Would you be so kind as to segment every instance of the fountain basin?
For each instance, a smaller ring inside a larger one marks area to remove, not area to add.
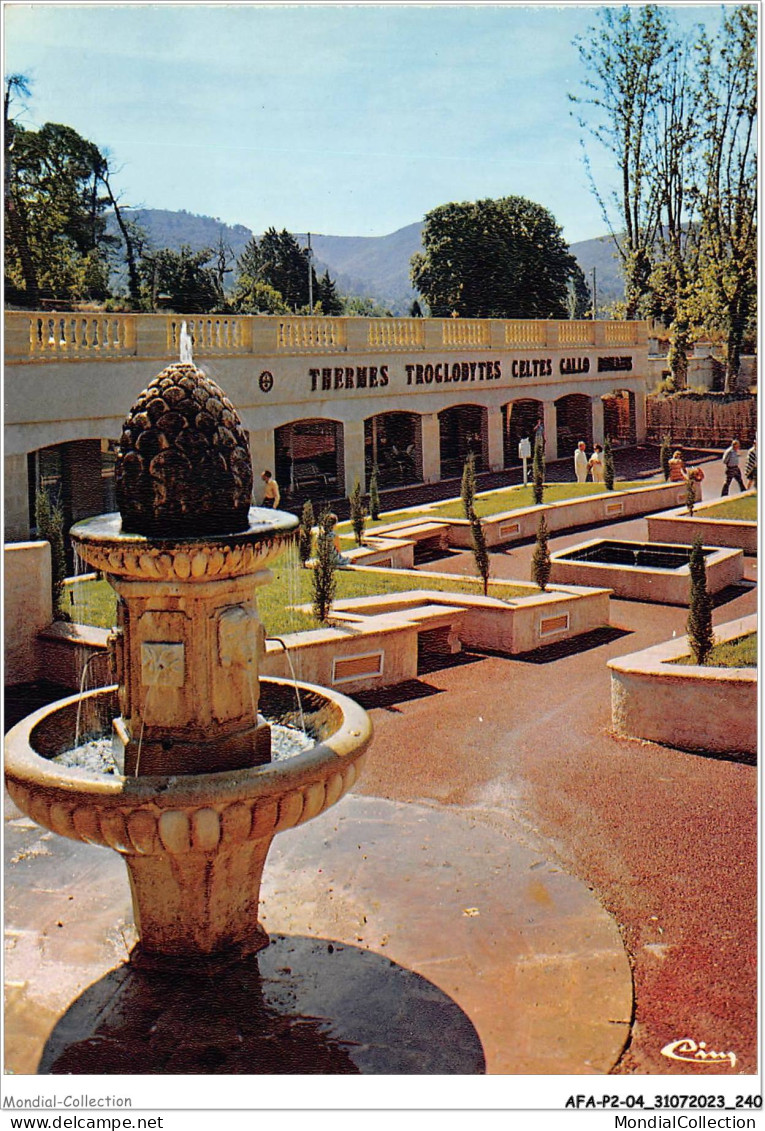
[[[690,602],[690,546],[676,544],[594,539],[551,554],[551,580],[556,583],[610,588],[616,597],[685,606]],[[704,546],[708,593],[713,594],[740,580],[744,574],[743,551]]]
[[[121,777],[57,765],[49,760],[71,746],[79,711],[95,713],[86,737],[108,733],[117,707],[115,686],[58,701],[30,715],[9,732],[6,739],[6,784],[16,805],[40,825],[65,837],[111,848],[126,858],[141,956],[183,959],[256,952],[269,941],[258,921],[260,880],[273,835],[311,819],[338,801],[354,783],[373,732],[367,712],[345,696],[308,684],[298,684],[307,728],[317,737],[316,745],[284,762],[212,773]],[[262,679],[260,708],[275,721],[294,720],[296,686],[287,680]]]

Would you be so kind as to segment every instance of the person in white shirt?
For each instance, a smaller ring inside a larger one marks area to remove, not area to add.
[[[601,483],[604,482],[604,473],[603,450],[602,445],[595,443],[594,450],[589,462],[589,466],[592,473],[592,478],[593,482]]]
[[[584,441],[580,441],[574,453],[574,466],[577,482],[586,482],[588,469],[588,458],[586,452],[586,446]]]

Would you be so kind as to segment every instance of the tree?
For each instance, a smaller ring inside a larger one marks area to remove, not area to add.
[[[535,547],[532,558],[531,575],[532,579],[537,585],[541,591],[545,591],[549,580],[551,569],[551,562],[549,550],[549,537],[544,514],[541,514],[538,524]]]
[[[287,314],[291,312],[284,300],[282,295],[271,286],[255,279],[248,274],[242,273],[238,276],[231,300],[231,304],[234,310],[240,313]]]
[[[300,247],[295,237],[284,228],[280,233],[270,226],[259,240],[254,237],[249,241],[237,262],[239,277],[248,276],[251,286],[255,283],[266,284],[280,295],[288,310],[293,311],[309,305],[309,269],[315,296],[320,292],[314,269],[310,264],[308,249]]]
[[[696,480],[694,476],[689,473],[685,480],[685,490],[686,510],[689,515],[693,515],[696,501]]]
[[[14,247],[18,261],[19,273],[24,284],[25,297],[32,307],[37,305],[38,295],[37,273],[29,245],[26,215],[22,202],[18,197],[16,178],[14,172],[14,139],[16,131],[16,124],[10,113],[11,102],[18,97],[30,97],[30,78],[16,72],[9,76],[6,82],[4,102],[4,203],[7,228],[7,245]]]
[[[370,515],[373,521],[377,521],[380,516],[380,499],[378,485],[378,469],[376,463],[372,470],[369,487],[369,503]]]
[[[538,436],[535,442],[533,460],[533,485],[532,483],[533,496],[535,505],[541,505],[543,501],[545,482],[545,471],[544,448],[541,438]]]
[[[313,593],[313,613],[322,624],[327,622],[336,590],[335,570],[337,557],[334,542],[334,516],[325,510],[319,519],[316,547],[316,560],[312,571]]]
[[[470,520],[474,514],[474,506],[476,485],[475,474],[475,456],[473,452],[469,452],[464,462],[461,484],[461,497],[464,515],[466,519]]]
[[[586,36],[574,40],[585,71],[584,94],[569,96],[574,103],[589,110],[575,112],[579,126],[612,155],[618,171],[618,188],[606,198],[596,186],[586,150],[585,162],[592,187],[623,268],[625,279],[626,318],[638,318],[641,303],[649,292],[653,250],[660,224],[660,201],[656,180],[649,175],[649,164],[656,147],[657,126],[656,109],[671,48],[664,14],[653,4],[643,6],[599,9],[599,26],[589,29]]]
[[[427,213],[422,235],[423,251],[412,258],[411,277],[414,285],[427,302],[434,317],[527,318],[567,318],[568,284],[575,272],[575,261],[568,251],[557,222],[547,209],[522,197],[512,196],[494,200],[445,204]]]
[[[35,521],[38,539],[50,542],[51,549],[51,592],[53,620],[70,620],[63,606],[64,581],[66,576],[66,558],[64,538],[64,514],[58,503],[52,505],[46,489],[39,488],[35,498]]]
[[[615,474],[613,451],[610,436],[606,436],[604,443],[603,461],[604,465],[604,484],[607,491],[613,491]]]
[[[413,318],[422,318],[423,314],[421,306],[417,299],[414,299],[410,305],[409,312],[409,316]]]
[[[173,310],[178,313],[207,313],[221,306],[224,302],[215,272],[208,266],[214,254],[211,248],[194,252],[189,245],[183,245],[178,252],[168,248],[153,252],[145,252],[140,263],[140,272],[143,283],[143,291],[153,309],[158,295],[165,296]]]
[[[6,188],[7,201],[14,216],[9,223],[5,254],[6,278],[11,287],[21,291],[29,303],[41,296],[59,300],[88,299],[102,300],[108,293],[109,259],[118,240],[106,232],[106,209],[110,200],[101,193],[104,158],[96,146],[66,125],[47,123],[36,131],[26,130],[16,122],[11,127],[10,158]],[[6,116],[10,93],[6,90]]]
[[[312,555],[313,543],[313,529],[315,522],[314,510],[311,501],[307,500],[303,505],[298,533],[298,556],[303,568]]]
[[[470,515],[471,539],[474,557],[479,575],[482,579],[484,596],[488,594],[488,584],[490,573],[490,558],[486,542],[483,525],[473,510]]]
[[[321,304],[322,313],[327,316],[337,316],[343,313],[343,301],[337,293],[336,284],[331,278],[327,269],[318,281],[315,293],[317,302]]]
[[[690,576],[690,589],[689,612],[687,620],[687,633],[690,647],[696,663],[704,666],[714,645],[714,637],[712,621],[712,601],[707,589],[705,559],[701,538],[694,541],[689,560]]]
[[[367,513],[363,502],[360,483],[358,479],[356,479],[351,493],[349,497],[350,511],[350,518],[357,545],[361,546],[366,521]]]
[[[703,181],[699,191],[701,220],[699,299],[708,324],[723,335],[725,344],[726,392],[736,385],[743,342],[756,313],[757,287],[757,107],[758,79],[757,48],[757,11],[753,5],[741,5],[725,10],[721,31],[713,41],[702,33],[699,65],[704,144]]]

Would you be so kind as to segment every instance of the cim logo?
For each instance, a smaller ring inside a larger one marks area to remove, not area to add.
[[[727,1062],[732,1069],[738,1061],[735,1052],[719,1052],[707,1048],[706,1042],[702,1041],[698,1043],[688,1037],[668,1043],[661,1051],[662,1055],[675,1060],[691,1063],[706,1067],[718,1066]]]

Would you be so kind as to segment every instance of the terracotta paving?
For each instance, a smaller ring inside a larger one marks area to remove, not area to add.
[[[522,657],[466,655],[405,685],[366,698],[377,733],[354,793],[316,821],[277,837],[265,874],[263,920],[274,942],[256,959],[223,972],[213,993],[200,978],[178,979],[157,1009],[157,987],[123,961],[134,939],[124,867],[115,854],[44,834],[8,804],[6,833],[7,1067],[16,1072],[134,1072],[137,1061],[153,1072],[618,1073],[697,1073],[705,1070],[662,1057],[660,1049],[685,1036],[737,1054],[736,1073],[756,1072],[757,835],[755,767],[729,759],[705,757],[611,735],[608,659],[683,633],[686,611],[680,608],[613,601],[612,628]],[[491,555],[495,577],[528,578],[531,545]],[[756,591],[744,586],[723,594],[714,616],[723,622],[755,611]],[[473,572],[472,555],[454,555],[425,567]],[[626,537],[645,538],[644,519],[601,528]],[[719,493],[719,464],[707,468],[706,497]],[[178,1041],[179,1021],[194,1015],[195,1033]],[[552,549],[584,539],[582,534],[552,538]],[[756,559],[748,558],[747,579],[756,579]]]

